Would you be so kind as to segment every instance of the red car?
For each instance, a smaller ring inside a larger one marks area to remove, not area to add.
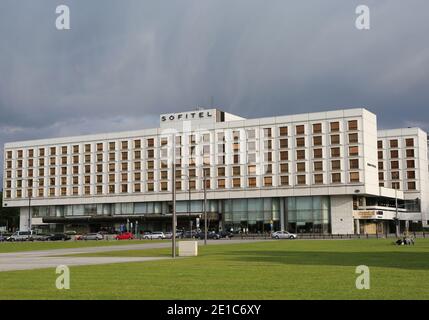
[[[132,233],[128,232],[125,232],[116,236],[115,237],[116,240],[129,240],[134,239],[134,237]]]

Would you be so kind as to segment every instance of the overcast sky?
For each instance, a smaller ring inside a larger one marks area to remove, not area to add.
[[[12,141],[144,128],[157,126],[160,113],[191,110],[198,106],[208,106],[213,95],[215,105],[224,110],[249,118],[356,107],[366,107],[377,114],[380,128],[418,126],[429,131],[429,0],[313,0],[297,1],[277,0],[90,0],[18,0],[0,0],[0,145]],[[368,5],[371,11],[371,30],[363,31],[355,29],[355,7],[360,4]],[[55,28],[56,6],[62,4],[69,5],[71,13],[71,30],[59,31]]]

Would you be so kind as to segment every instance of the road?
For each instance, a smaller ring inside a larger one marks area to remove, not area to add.
[[[168,259],[172,259],[165,257],[80,257],[66,256],[70,255],[102,252],[136,250],[139,250],[171,247],[171,241],[160,242],[135,244],[116,246],[92,247],[45,250],[30,251],[6,253],[0,253],[0,271],[29,270],[45,268],[54,268],[60,265],[74,266],[83,265],[90,265],[133,262],[139,262]],[[210,240],[207,245],[246,243],[267,240]],[[203,241],[199,241],[199,246],[203,245]]]

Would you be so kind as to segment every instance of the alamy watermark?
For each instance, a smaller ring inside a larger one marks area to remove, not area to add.
[[[70,289],[70,271],[67,265],[58,265],[56,269],[55,273],[60,275],[56,278],[55,284],[56,288],[59,290],[67,289],[66,290]]]
[[[355,273],[360,275],[356,278],[355,286],[356,284],[356,289],[361,290],[365,289],[366,290],[370,289],[370,271],[368,266],[364,265],[360,265],[356,267]]]

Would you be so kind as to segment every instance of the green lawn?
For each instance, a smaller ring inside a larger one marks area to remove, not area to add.
[[[72,248],[93,247],[109,246],[124,245],[146,243],[151,243],[156,242],[161,240],[119,240],[121,241],[113,240],[109,240],[95,241],[91,240],[85,241],[52,241],[37,242],[39,241],[31,242],[6,242],[0,243],[0,253],[18,252],[27,251],[41,250],[60,249]]]
[[[429,240],[418,239],[415,246],[392,246],[392,240],[375,240],[317,240],[275,241],[200,247],[200,253],[198,257],[146,262],[77,267],[71,267],[71,290],[55,290],[56,275],[54,269],[47,269],[31,271],[0,272],[0,299],[18,299],[22,298],[35,299],[429,299]],[[140,251],[128,251],[91,254],[87,256],[164,256],[169,254],[169,249],[148,249]],[[370,267],[371,290],[358,290],[355,286],[355,267],[362,264]]]

